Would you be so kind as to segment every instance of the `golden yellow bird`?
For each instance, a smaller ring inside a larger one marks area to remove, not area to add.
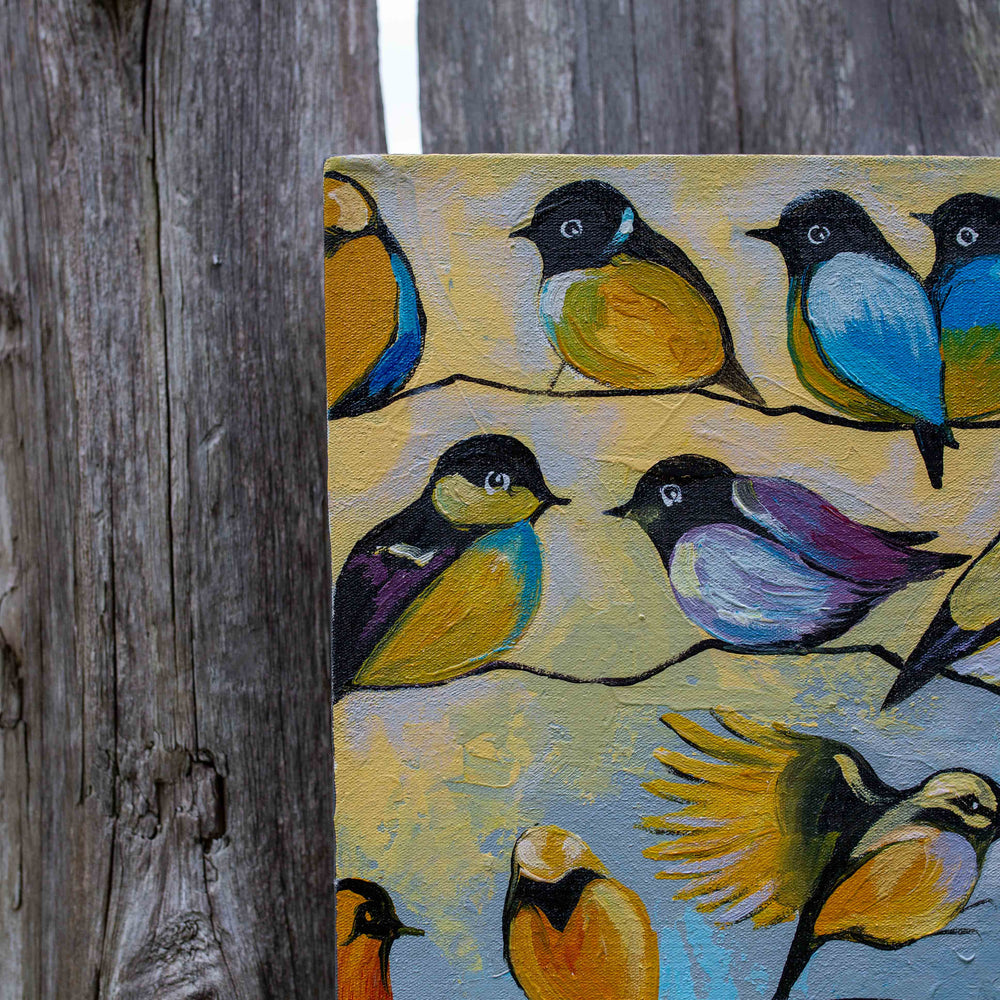
[[[337,1000],[392,1000],[389,969],[389,955],[392,944],[398,937],[406,935],[423,936],[425,931],[403,925],[386,890],[375,882],[355,878],[338,879],[336,897],[337,970]]]
[[[513,849],[510,881],[503,916],[504,955],[516,982],[530,1000],[657,1000],[659,975],[658,943],[645,907],[637,894],[611,877],[608,870],[579,836],[554,826],[531,827],[519,837]]]
[[[936,773],[914,788],[900,791],[882,782],[865,759],[849,746],[779,725],[761,725],[732,712],[715,712],[714,717],[731,735],[719,735],[676,713],[662,719],[685,743],[715,760],[707,760],[660,748],[655,755],[674,775],[645,786],[660,798],[683,804],[680,810],[644,820],[644,827],[676,838],[645,850],[646,856],[666,864],[658,877],[689,882],[674,899],[698,900],[697,911],[717,913],[716,922],[724,926],[750,919],[760,928],[799,917],[797,929],[773,1000],[785,1000],[815,950],[829,940],[848,940],[891,951],[943,930],[965,908],[977,884],[987,850],[1000,835],[997,811],[1000,789],[992,779],[962,769]]]

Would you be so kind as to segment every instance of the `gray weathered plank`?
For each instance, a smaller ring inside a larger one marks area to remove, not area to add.
[[[332,802],[327,649],[328,587],[319,191],[323,155],[383,148],[373,0],[245,7],[214,1],[186,4],[59,2],[9,2],[0,11],[0,118],[4,139],[0,162],[0,970],[0,997],[316,998],[333,991]]]
[[[422,129],[425,152],[644,152],[921,153],[1000,154],[1000,6],[990,0],[696,0],[421,0],[419,22]]]

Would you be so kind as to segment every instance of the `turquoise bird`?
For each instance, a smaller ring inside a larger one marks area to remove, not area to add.
[[[481,667],[512,647],[527,628],[541,601],[542,550],[533,525],[548,507],[570,503],[548,489],[534,453],[516,438],[490,433],[470,438],[449,447],[437,462],[426,488],[417,500],[370,531],[355,545],[336,582],[333,625],[335,699],[356,688],[439,684]]]
[[[912,653],[883,703],[885,709],[908,697],[938,674],[944,673],[951,678],[1000,691],[1000,534],[961,575]]]
[[[936,250],[935,263],[925,283],[931,302],[939,312],[944,363],[944,390],[946,410],[951,419],[979,417],[1000,411],[1000,199],[976,193],[966,193],[954,196],[939,206],[933,214],[914,213],[914,217],[928,225],[934,235]]]
[[[780,250],[789,274],[788,347],[801,382],[819,399],[856,419],[911,424],[933,488],[942,487],[944,446],[958,447],[946,423],[943,380],[944,371],[937,315],[918,276],[888,242],[862,207],[846,194],[831,189],[811,192],[786,205],[775,228],[751,230],[747,235],[770,242]]]
[[[324,177],[324,218],[328,419],[357,415],[379,408],[407,383],[422,356],[426,319],[409,261],[382,218],[373,197],[359,182],[335,171],[327,170]]]

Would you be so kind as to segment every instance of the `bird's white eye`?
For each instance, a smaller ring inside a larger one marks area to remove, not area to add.
[[[813,245],[818,245],[823,243],[830,237],[830,229],[824,225],[817,224],[810,227],[807,233],[807,238]]]
[[[575,238],[582,234],[583,230],[583,222],[579,219],[570,219],[563,222],[560,227],[560,232],[563,237],[569,239]]]
[[[968,226],[964,226],[957,231],[956,238],[956,242],[963,247],[970,247],[978,238],[980,233]]]
[[[978,811],[980,807],[979,800],[973,799],[969,806],[969,811],[974,813]]]
[[[501,472],[491,471],[487,473],[484,483],[485,490],[488,495],[492,495],[499,491],[507,491],[510,487],[510,476]]]
[[[661,486],[659,491],[663,504],[668,507],[681,502],[682,498],[682,492],[679,486],[672,484],[666,484]]]

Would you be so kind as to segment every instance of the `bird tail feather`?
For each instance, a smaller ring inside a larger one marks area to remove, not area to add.
[[[931,484],[936,489],[941,489],[943,478],[943,455],[945,447],[959,448],[951,428],[918,420],[914,426],[914,433],[919,450],[924,461]]]
[[[717,384],[735,392],[750,402],[759,405],[765,405],[765,400],[750,380],[737,361],[732,357],[727,357],[715,380]]]

